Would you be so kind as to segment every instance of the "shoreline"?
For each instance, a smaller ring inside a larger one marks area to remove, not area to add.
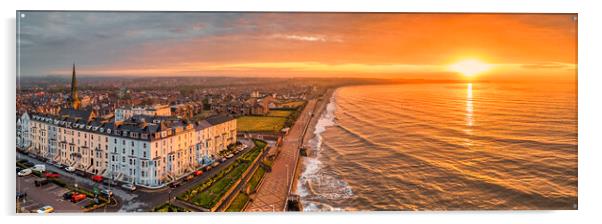
[[[336,91],[339,87],[334,87],[328,89],[320,98],[319,104],[314,111],[314,114],[309,123],[306,134],[303,137],[301,145],[305,148],[308,156],[313,150],[309,144],[309,141],[314,138],[315,138],[316,134],[314,132],[318,121],[323,114],[327,106],[330,102]],[[305,168],[304,164],[305,162],[305,156],[300,156],[297,162],[297,166],[296,171],[293,176],[293,181],[292,186],[291,193],[298,194],[297,191],[298,183]]]

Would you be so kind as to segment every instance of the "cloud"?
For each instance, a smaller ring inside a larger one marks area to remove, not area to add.
[[[337,37],[328,37],[325,35],[306,35],[286,34],[275,34],[270,37],[272,38],[279,39],[283,39],[299,41],[316,42],[342,42],[341,38]]]
[[[521,67],[527,69],[573,69],[575,66],[575,64],[562,63],[556,62],[546,62],[544,63],[522,64]]]
[[[498,64],[514,64],[513,69],[554,69],[566,64],[576,63],[576,26],[571,15],[511,14],[431,14],[373,13],[241,13],[111,12],[26,12],[28,16],[19,20],[20,29],[19,40],[21,75],[30,76],[41,76],[59,71],[68,76],[71,63],[75,61],[82,73],[123,72],[134,75],[161,73],[168,76],[170,72],[197,74],[201,72],[268,72],[276,69],[308,73],[330,71],[341,73],[415,71],[428,70],[428,66],[409,67],[404,65],[440,65],[470,55]]]

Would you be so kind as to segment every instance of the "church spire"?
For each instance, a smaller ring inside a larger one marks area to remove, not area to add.
[[[73,109],[79,109],[81,103],[78,96],[77,85],[76,75],[75,68],[75,62],[73,65],[72,77],[71,86],[71,105]]]

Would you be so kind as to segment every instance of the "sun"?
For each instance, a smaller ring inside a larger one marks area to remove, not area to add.
[[[472,77],[476,75],[484,72],[488,70],[492,67],[491,65],[476,59],[467,59],[460,61],[453,64],[448,67],[452,71],[460,73],[468,77]]]

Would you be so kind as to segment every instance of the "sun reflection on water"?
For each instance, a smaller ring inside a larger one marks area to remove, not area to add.
[[[473,126],[473,94],[472,83],[469,83],[467,86],[466,106],[466,118],[468,128]]]

